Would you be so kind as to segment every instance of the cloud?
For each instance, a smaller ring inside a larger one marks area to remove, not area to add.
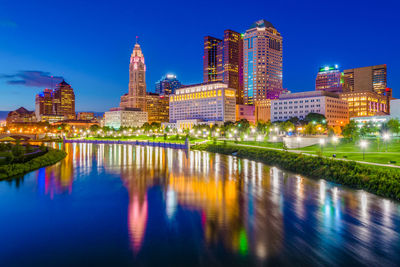
[[[0,19],[0,28],[16,28],[18,26],[16,22],[9,20]]]
[[[24,70],[26,71],[20,71],[15,74],[6,74],[0,75],[0,78],[6,79],[7,84],[14,85],[23,85],[29,87],[34,87],[49,88],[53,87],[58,83],[59,83],[63,80],[63,76],[53,76],[48,72],[39,71],[33,70],[28,70],[30,71]]]

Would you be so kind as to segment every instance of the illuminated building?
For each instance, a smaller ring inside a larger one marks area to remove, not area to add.
[[[57,115],[61,115],[65,117],[67,119],[75,119],[76,114],[75,113],[75,95],[72,87],[67,83],[63,80],[61,83],[57,84],[53,94],[53,114]]]
[[[348,102],[349,114],[350,118],[355,117],[373,116],[380,115],[389,115],[389,108],[387,96],[378,94],[374,92],[368,91],[359,91],[357,92],[349,92],[340,94],[340,98]]]
[[[316,78],[315,90],[319,91],[323,91],[339,93],[342,91],[342,81],[341,83],[342,74],[339,69],[338,65],[333,65],[335,66],[325,66],[320,68]]]
[[[94,125],[99,125],[99,123],[93,120],[65,120],[61,121],[58,121],[53,123],[53,125],[61,125],[65,124],[71,126],[72,128],[79,129],[87,129]]]
[[[236,107],[236,121],[238,121],[244,119],[248,121],[253,124],[255,123],[255,106],[247,105],[241,105],[237,104]]]
[[[121,100],[120,107],[133,108],[138,108],[142,110],[142,111],[146,111],[146,67],[144,57],[140,45],[136,42],[130,59],[129,74],[129,92],[121,96]]]
[[[165,77],[156,83],[155,88],[155,93],[161,95],[169,95],[175,93],[175,90],[181,87],[182,86],[181,82],[177,79],[176,75],[171,74],[167,74]]]
[[[92,112],[79,112],[77,115],[77,119],[80,120],[84,120],[89,121],[94,120],[96,119],[94,113]]]
[[[44,89],[44,91],[36,95],[35,102],[35,114],[38,121],[42,121],[42,115],[52,115],[54,114],[53,105],[53,90],[49,89]]]
[[[170,96],[170,108],[169,112],[170,116],[170,122],[176,122],[182,120],[196,120],[208,122],[216,122],[235,121],[236,93],[234,89],[228,88],[227,84],[220,82],[214,82],[212,83],[206,83],[186,86],[176,90],[176,93]]]
[[[267,122],[271,120],[271,101],[270,99],[266,99],[264,100],[256,101],[255,104],[255,118],[256,122],[259,121]]]
[[[203,82],[221,81],[227,84],[229,88],[235,89],[237,94],[237,104],[243,104],[243,39],[240,33],[230,30],[225,30],[223,40],[208,36],[204,38],[203,77]]]
[[[203,67],[203,83],[217,81],[217,76],[218,72],[217,67],[218,61],[217,56],[218,58],[218,46],[222,41],[222,40],[210,36],[206,36],[205,38],[204,36],[204,46]]]
[[[259,20],[252,25],[246,32],[244,35],[244,41],[243,45],[244,49],[244,61],[243,65],[244,81],[244,104],[253,105],[255,101],[267,99],[277,99],[283,91],[282,86],[282,36],[271,23],[265,20]]]
[[[48,114],[42,114],[41,117],[40,116],[42,122],[47,122],[51,124],[57,122],[65,120],[65,119],[64,115]]]
[[[105,126],[110,127],[117,129],[121,127],[140,127],[148,121],[148,117],[147,112],[143,111],[138,108],[127,108],[120,107],[116,108],[112,108],[104,114]]]
[[[6,120],[7,126],[15,124],[31,124],[36,122],[36,118],[35,113],[34,111],[29,111],[23,107],[21,107],[17,109],[17,110],[9,112],[7,117]]]
[[[347,101],[340,99],[338,94],[322,91],[309,91],[307,92],[295,93],[283,95],[278,99],[271,101],[271,122],[278,121],[285,121],[293,117],[296,117],[303,120],[309,113],[317,113],[325,116],[329,126],[343,126],[349,122],[349,114]]]
[[[155,122],[160,123],[169,121],[169,99],[168,95],[162,95],[151,93],[147,93],[146,108],[148,115],[148,122],[151,123]]]

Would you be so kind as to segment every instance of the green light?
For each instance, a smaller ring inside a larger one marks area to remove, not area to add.
[[[247,255],[248,251],[248,244],[247,237],[245,229],[242,229],[239,234],[239,250],[240,254],[245,255]]]

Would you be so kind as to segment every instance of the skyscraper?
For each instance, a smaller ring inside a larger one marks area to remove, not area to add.
[[[385,95],[387,91],[387,70],[386,63],[382,65],[378,65],[352,69],[344,70],[344,77],[343,92],[355,92],[368,91],[377,93],[381,95]]]
[[[259,20],[254,23],[246,32],[244,35],[244,41],[243,45],[244,55],[243,71],[244,75],[244,104],[252,105],[256,101],[267,99],[277,99],[283,90],[282,85],[282,36],[272,24],[265,20]]]
[[[53,98],[53,110],[55,115],[59,115],[64,116],[65,119],[75,119],[75,95],[72,87],[67,83],[63,80],[61,83],[57,84],[57,85],[54,91]]]
[[[342,92],[342,75],[337,64],[332,66],[325,66],[320,68],[316,78],[316,81],[315,90],[320,91],[325,91],[338,93]]]
[[[38,121],[42,121],[41,120],[42,115],[52,115],[54,114],[53,105],[53,90],[51,89],[44,89],[44,91],[36,95],[35,102],[35,114]]]
[[[233,88],[236,89],[237,97],[237,103],[239,104],[243,103],[243,41],[242,36],[240,33],[230,30],[225,30],[223,40],[208,36],[206,36],[204,40],[203,75],[203,82],[221,81],[227,84],[229,88]]]
[[[156,83],[155,88],[155,93],[161,95],[167,95],[174,94],[176,89],[180,88],[182,86],[181,82],[177,79],[176,75],[170,74],[168,74],[161,79],[161,80]]]
[[[204,36],[204,46],[203,67],[203,82],[207,82],[218,81],[217,76],[218,72],[217,67],[218,61],[217,57],[218,53],[218,46],[222,41],[222,40],[210,36],[206,36],[205,38]]]
[[[129,74],[129,90],[128,94],[124,94],[121,99],[120,107],[133,108],[139,108],[143,111],[146,111],[146,82],[145,78],[146,72],[146,67],[144,57],[140,45],[136,42],[130,59]]]

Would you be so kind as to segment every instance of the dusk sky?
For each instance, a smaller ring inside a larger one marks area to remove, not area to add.
[[[128,75],[129,59],[137,35],[146,60],[147,70],[147,91],[153,91],[155,82],[167,73],[174,73],[185,84],[202,82],[203,37],[207,35],[222,37],[225,28],[243,32],[256,20],[265,19],[271,22],[283,36],[283,86],[294,92],[314,90],[315,77],[320,66],[327,64],[338,64],[342,69],[381,64],[388,64],[388,86],[393,88],[395,98],[400,96],[400,23],[398,17],[400,6],[396,1],[299,1],[158,1],[86,1],[0,0],[0,110],[13,110],[21,106],[34,110],[34,95],[49,85],[51,74],[58,79],[64,78],[75,90],[77,111],[104,111],[119,105],[120,96],[128,91]]]

